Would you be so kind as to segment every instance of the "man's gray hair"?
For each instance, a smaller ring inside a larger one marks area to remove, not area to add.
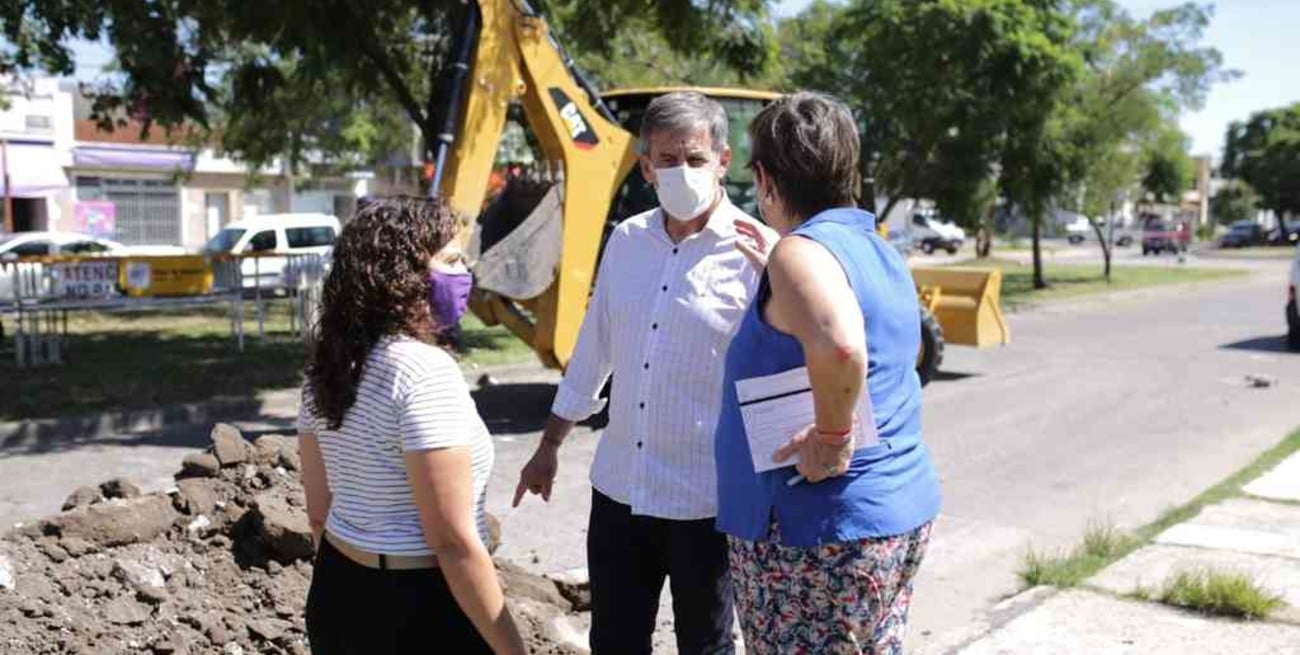
[[[707,128],[712,140],[712,148],[715,153],[721,153],[728,144],[728,118],[721,104],[697,92],[673,92],[658,97],[650,102],[643,116],[640,131],[640,152],[648,155],[650,136],[655,133],[669,133],[688,132],[703,127]]]

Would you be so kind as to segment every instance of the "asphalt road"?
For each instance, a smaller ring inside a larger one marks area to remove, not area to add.
[[[1090,520],[1109,520],[1121,528],[1141,525],[1227,476],[1300,425],[1300,355],[1282,350],[1284,283],[1287,261],[1225,263],[1252,268],[1253,276],[1229,281],[1134,292],[1054,304],[1010,316],[1012,345],[992,351],[949,348],[942,378],[925,390],[925,435],[942,477],[946,503],[914,599],[910,647],[936,653],[978,629],[991,605],[1018,589],[1015,570],[1027,547],[1054,548],[1072,544]],[[586,518],[590,501],[587,470],[598,436],[581,427],[563,448],[561,475],[550,504],[531,496],[518,510],[508,507],[519,469],[533,450],[553,392],[554,373],[525,370],[475,394],[498,442],[497,463],[489,493],[489,509],[501,518],[505,538],[500,554],[542,572],[583,567]],[[164,486],[183,454],[204,441],[204,433],[115,437],[34,452],[0,454],[0,521],[52,511],[73,487],[124,474],[152,486]],[[1278,380],[1272,388],[1250,388],[1246,375],[1261,375]]]

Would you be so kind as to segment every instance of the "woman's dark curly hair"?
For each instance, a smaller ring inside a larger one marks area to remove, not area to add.
[[[382,337],[402,335],[433,344],[436,330],[429,302],[431,257],[447,245],[454,235],[455,221],[449,207],[443,201],[403,196],[375,200],[367,203],[343,229],[334,247],[332,267],[323,285],[322,312],[314,334],[307,371],[308,384],[318,415],[326,420],[329,429],[338,429],[354,401],[369,353]]]

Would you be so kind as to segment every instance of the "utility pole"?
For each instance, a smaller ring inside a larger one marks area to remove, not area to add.
[[[8,139],[0,139],[0,169],[3,173],[4,195],[5,225],[5,232],[11,235],[14,231],[13,202],[11,182],[9,172],[7,151]]]

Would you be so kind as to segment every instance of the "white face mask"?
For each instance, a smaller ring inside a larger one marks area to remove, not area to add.
[[[661,206],[671,218],[684,222],[689,221],[701,215],[712,205],[717,195],[717,178],[713,167],[692,167],[684,165],[672,168],[655,169],[657,195]]]

